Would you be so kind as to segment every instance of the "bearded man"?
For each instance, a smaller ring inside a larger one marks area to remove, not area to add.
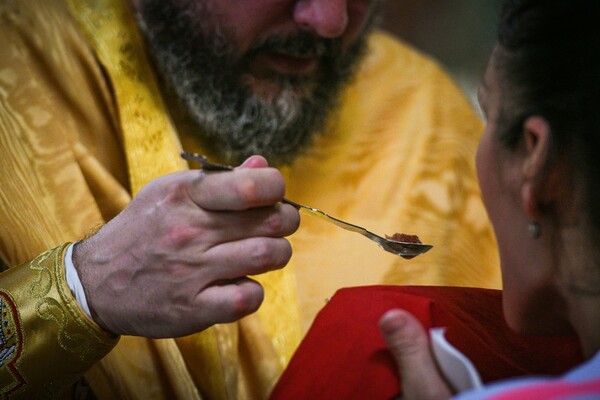
[[[498,287],[499,281],[494,239],[479,198],[472,162],[481,124],[458,89],[433,61],[374,29],[380,5],[377,0],[259,0],[240,2],[221,0],[83,0],[7,1],[0,2],[0,137],[2,141],[0,256],[7,269],[1,276],[3,317],[0,388],[7,397],[66,396],[83,373],[98,398],[233,399],[266,398],[316,313],[339,287],[373,284],[417,284]],[[382,233],[413,231],[436,249],[409,261],[382,251],[364,238],[306,218],[298,232],[298,210],[280,201],[285,196]],[[242,166],[231,172],[211,173],[191,170],[178,155],[182,149],[201,153],[216,161]]]

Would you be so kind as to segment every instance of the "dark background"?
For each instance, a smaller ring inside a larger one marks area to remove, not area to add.
[[[386,0],[382,23],[382,27],[437,59],[454,78],[471,100],[475,103],[475,93],[484,73],[487,60],[495,41],[497,21],[501,0]]]

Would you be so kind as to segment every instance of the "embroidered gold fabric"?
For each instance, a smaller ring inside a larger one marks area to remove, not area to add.
[[[408,47],[384,35],[376,33],[370,42],[370,51],[356,82],[345,92],[343,106],[310,152],[284,171],[289,198],[323,209],[382,234],[413,233],[436,247],[428,253],[409,261],[384,252],[365,238],[304,217],[299,231],[290,238],[295,255],[286,269],[260,278],[266,290],[265,302],[258,313],[235,324],[220,325],[197,335],[178,339],[154,340],[126,337],[86,375],[99,399],[258,399],[266,397],[315,314],[338,287],[369,284],[429,284],[498,287],[500,283],[494,239],[480,200],[474,173],[473,158],[481,124],[462,95],[435,64]],[[82,237],[118,213],[143,184],[157,176],[186,167],[179,159],[180,139],[187,150],[203,152],[194,139],[180,134],[164,108],[128,3],[117,0],[34,0],[30,1],[4,0],[0,4],[0,255],[9,267],[25,263],[23,275],[32,280],[41,273],[26,263],[47,250]],[[60,347],[58,335],[45,335],[44,348]],[[16,288],[6,286],[3,274],[0,287],[9,289],[4,304],[11,304]],[[104,343],[94,352],[91,344],[88,360],[108,351]],[[71,360],[50,352],[46,355],[62,365]],[[20,359],[40,357],[26,348]],[[82,364],[73,363],[73,373],[86,371]],[[50,318],[44,323],[57,325],[54,314],[42,313]],[[55,385],[67,385],[71,376],[66,377]],[[63,297],[54,306],[64,309]]]
[[[116,344],[117,338],[101,330],[81,311],[66,284],[63,262],[64,245],[41,254],[30,263],[15,267],[2,274],[2,288],[0,292],[2,303],[2,324],[0,328],[0,390],[4,398],[70,398],[69,387],[79,379],[82,371],[87,369],[110,350]],[[53,361],[61,359],[60,369]]]
[[[141,51],[143,43],[128,3],[123,1],[82,0],[65,0],[66,3],[76,17],[94,49],[97,56],[112,78],[114,94],[116,99],[128,165],[130,183],[132,193],[136,193],[149,181],[159,176],[185,168],[185,163],[178,155],[182,150],[161,97],[145,53]]]

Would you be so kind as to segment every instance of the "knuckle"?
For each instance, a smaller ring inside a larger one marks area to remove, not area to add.
[[[171,204],[175,204],[180,202],[188,196],[188,186],[186,182],[180,180],[176,180],[171,182],[165,189],[164,196],[164,202]]]
[[[252,265],[257,272],[262,272],[269,270],[280,268],[286,265],[292,254],[292,250],[290,242],[283,238],[265,238],[258,241],[254,247],[251,255]]]
[[[283,196],[285,192],[285,185],[283,177],[279,171],[272,168],[256,170],[246,169],[241,171],[243,174],[239,180],[235,183],[235,190],[240,199],[247,205],[252,205],[258,203],[263,204],[266,202],[274,202],[280,200]]]
[[[238,319],[255,311],[258,309],[264,298],[264,292],[262,287],[257,282],[251,289],[247,287],[243,288],[239,286],[237,288],[233,293],[230,300],[232,318]]]
[[[150,185],[154,184],[154,190],[147,190],[143,189],[134,199],[135,202],[141,202],[147,211],[146,213],[149,217],[153,215],[163,215],[167,209],[172,209],[176,207],[180,204],[185,201],[188,191],[187,185],[183,182],[179,180],[174,180],[164,184],[160,185],[152,183]]]
[[[244,204],[252,204],[258,197],[259,190],[257,181],[253,178],[248,176],[244,179],[236,183],[236,192]]]
[[[422,350],[419,344],[407,340],[397,343],[395,348],[398,353],[403,360],[411,360],[418,359],[422,358]]]
[[[273,264],[275,255],[274,254],[275,252],[272,248],[268,239],[264,238],[256,241],[252,247],[250,258],[254,267],[259,268],[267,267]]]
[[[277,235],[282,233],[284,230],[284,220],[283,215],[279,212],[272,212],[268,217],[265,222],[265,224],[269,233]]]
[[[201,235],[201,230],[197,227],[192,226],[186,223],[178,223],[170,225],[167,229],[163,237],[163,241],[168,248],[180,249],[188,245],[196,238]]]
[[[286,236],[291,234],[298,229],[300,222],[299,213],[291,206],[283,204],[278,204],[265,220],[265,225],[267,229],[267,233],[273,236]],[[289,211],[290,208],[293,211]]]

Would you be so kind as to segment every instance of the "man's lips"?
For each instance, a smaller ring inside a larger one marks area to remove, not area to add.
[[[319,56],[296,56],[275,52],[266,52],[259,55],[252,61],[251,72],[258,77],[275,72],[280,74],[291,75],[301,75],[313,73],[317,70],[319,63]]]

